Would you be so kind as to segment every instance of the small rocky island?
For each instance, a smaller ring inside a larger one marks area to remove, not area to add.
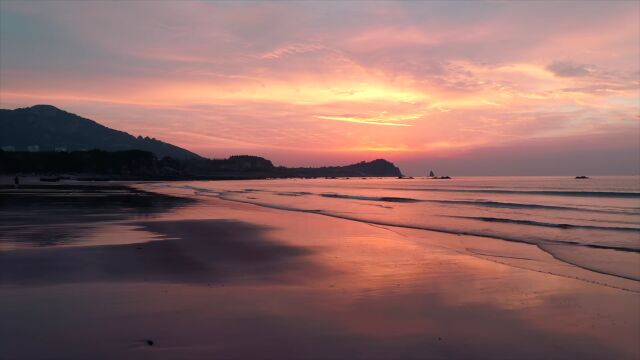
[[[430,170],[429,175],[428,177],[432,179],[451,179],[451,177],[449,176],[436,176],[433,170]]]

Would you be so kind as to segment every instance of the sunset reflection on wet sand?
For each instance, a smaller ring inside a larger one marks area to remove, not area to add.
[[[18,354],[36,359],[64,353],[66,358],[293,358],[477,358],[479,353],[484,358],[633,358],[637,353],[639,292],[635,281],[621,280],[605,283],[597,275],[582,269],[571,270],[533,246],[486,240],[472,248],[473,238],[425,231],[373,225],[319,215],[271,209],[195,195],[196,202],[152,214],[130,216],[106,223],[76,219],[90,229],[64,245],[44,247],[20,245],[1,253],[0,292],[2,357],[12,359]],[[508,251],[514,259],[487,256]]]

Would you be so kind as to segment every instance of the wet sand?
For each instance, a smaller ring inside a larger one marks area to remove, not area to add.
[[[66,195],[55,189],[40,194],[0,195],[0,358],[5,359],[356,359],[636,359],[640,357],[640,292],[637,281],[598,274],[557,261],[534,246],[487,239],[373,225],[314,214],[282,211],[201,196],[192,201],[127,191],[117,194],[92,193]]]

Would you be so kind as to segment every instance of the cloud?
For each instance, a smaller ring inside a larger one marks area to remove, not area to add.
[[[281,47],[266,53],[260,56],[261,59],[277,59],[298,54],[312,52],[324,49],[323,45],[313,44],[294,44]]]
[[[406,115],[394,117],[389,117],[385,115],[378,116],[374,117],[362,116],[347,115],[333,116],[314,116],[319,119],[338,121],[373,125],[390,126],[395,126],[406,127],[411,126],[403,121],[417,119],[422,115],[418,114],[416,115]]]
[[[545,68],[557,76],[562,77],[578,77],[587,76],[591,74],[590,68],[586,65],[565,61],[559,61],[550,64]]]
[[[135,2],[0,2],[0,107],[18,107],[50,102],[125,131],[157,137],[209,155],[229,154],[243,148],[281,154],[280,163],[303,164],[313,150],[323,154],[344,152],[369,149],[384,157],[386,151],[434,154],[548,136],[567,137],[589,132],[638,131],[639,37],[638,2],[590,2],[581,5],[579,13],[571,2],[304,2],[211,2],[159,3]],[[567,61],[569,55],[580,62]]]

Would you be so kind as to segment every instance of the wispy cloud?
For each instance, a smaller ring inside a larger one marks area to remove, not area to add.
[[[312,52],[324,49],[324,46],[317,44],[294,44],[290,45],[284,46],[268,52],[259,56],[260,59],[270,59],[270,60],[283,58],[283,57]]]
[[[365,124],[371,125],[390,126],[398,126],[402,127],[413,126],[410,124],[399,122],[402,119],[384,118],[377,118],[375,117],[371,118],[367,117],[345,116],[316,116],[316,118],[326,120],[338,121]]]
[[[547,69],[556,75],[562,77],[577,77],[586,76],[591,74],[590,68],[586,65],[582,64],[578,64],[566,61],[557,61],[559,62],[554,62],[548,65],[546,68]]]

